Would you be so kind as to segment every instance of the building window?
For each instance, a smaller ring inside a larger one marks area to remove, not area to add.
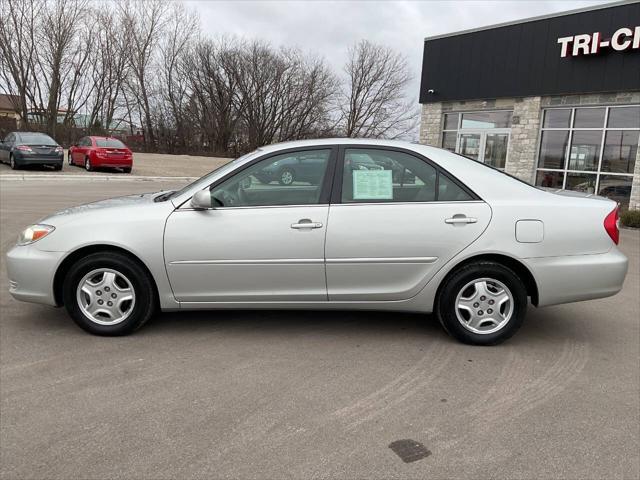
[[[633,176],[640,138],[640,106],[612,106],[610,107],[587,107],[550,109],[544,110],[540,139],[536,185],[554,188],[559,188],[603,195],[618,201],[624,209],[628,208]]]
[[[443,148],[460,154],[500,169],[505,169],[513,111],[483,111],[455,113],[448,113],[444,115],[442,142]]]
[[[457,131],[459,127],[459,122],[460,114],[456,113],[449,113],[444,115],[443,137],[442,140],[442,148],[446,149],[452,152],[456,152],[457,138]]]

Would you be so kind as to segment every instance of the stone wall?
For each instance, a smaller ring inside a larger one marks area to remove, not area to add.
[[[439,147],[441,144],[441,131],[443,122],[442,113],[442,103],[430,103],[422,105],[420,131],[420,143],[427,145]]]
[[[506,172],[530,183],[534,183],[537,159],[538,137],[541,118],[541,97],[517,98],[513,105],[513,112],[511,132],[505,168]]]
[[[441,146],[443,117],[447,112],[513,109],[513,119],[505,171],[527,182],[535,183],[541,117],[543,108],[560,106],[617,105],[640,104],[640,91],[634,92],[554,96],[544,97],[511,98],[423,104],[421,113],[420,142],[427,145]],[[640,209],[640,147],[637,153],[629,209]]]

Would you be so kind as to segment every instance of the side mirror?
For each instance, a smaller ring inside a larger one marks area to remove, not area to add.
[[[192,208],[200,210],[205,209],[209,209],[213,208],[210,191],[207,189],[201,190],[195,193],[190,202]]]

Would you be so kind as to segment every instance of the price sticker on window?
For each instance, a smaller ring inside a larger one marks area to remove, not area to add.
[[[393,200],[393,183],[391,170],[355,170],[353,173],[353,200]]]

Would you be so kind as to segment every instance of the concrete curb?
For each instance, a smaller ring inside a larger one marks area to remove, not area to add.
[[[80,180],[91,181],[145,181],[149,182],[158,181],[174,181],[178,182],[182,181],[189,182],[195,180],[200,177],[177,177],[155,176],[141,176],[99,175],[44,175],[36,174],[32,175],[10,174],[0,175],[0,181],[25,181],[34,180],[38,181],[49,180],[53,180],[57,181],[62,180],[76,181]]]

